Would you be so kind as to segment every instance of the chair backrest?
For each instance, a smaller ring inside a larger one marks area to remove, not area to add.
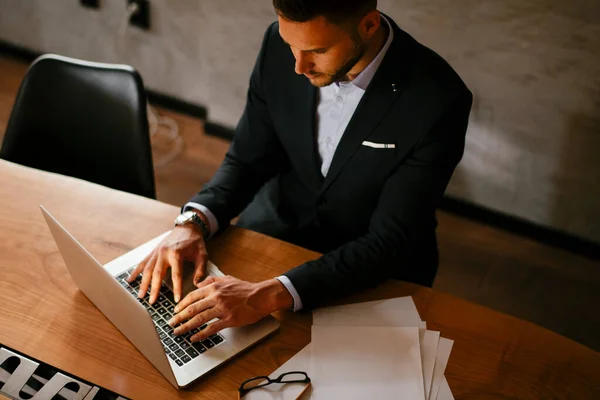
[[[156,197],[151,147],[146,108],[146,99],[142,79],[133,68],[123,65],[93,63],[55,55],[43,55],[33,62],[22,82],[8,123],[0,154],[0,158],[27,166],[82,179],[116,189],[152,198]]]

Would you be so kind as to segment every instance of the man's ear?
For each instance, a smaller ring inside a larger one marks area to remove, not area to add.
[[[369,40],[375,33],[378,29],[381,23],[381,17],[380,13],[376,10],[372,10],[362,17],[361,21],[359,22],[358,29],[360,36],[365,40]]]

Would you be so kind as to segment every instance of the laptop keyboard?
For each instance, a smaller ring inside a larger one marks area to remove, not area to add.
[[[160,294],[153,306],[147,301],[148,295],[143,299],[138,298],[139,286],[141,282],[141,275],[134,281],[129,283],[125,280],[130,276],[129,272],[125,272],[117,277],[118,282],[148,310],[152,318],[166,353],[177,365],[181,367],[207,351],[224,342],[224,338],[219,334],[215,334],[200,342],[191,342],[190,338],[201,330],[206,328],[206,324],[183,335],[177,336],[173,335],[173,329],[168,325],[168,321],[173,317],[175,304],[172,291],[164,284],[161,287]]]

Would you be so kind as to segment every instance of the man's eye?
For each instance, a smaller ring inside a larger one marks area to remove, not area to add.
[[[323,54],[328,50],[324,49],[318,49],[320,50],[315,50],[314,53],[317,54]]]

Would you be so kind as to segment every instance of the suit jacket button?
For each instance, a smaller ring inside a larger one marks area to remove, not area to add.
[[[327,200],[323,198],[319,198],[317,204],[318,206],[322,206],[326,204],[327,204]]]

